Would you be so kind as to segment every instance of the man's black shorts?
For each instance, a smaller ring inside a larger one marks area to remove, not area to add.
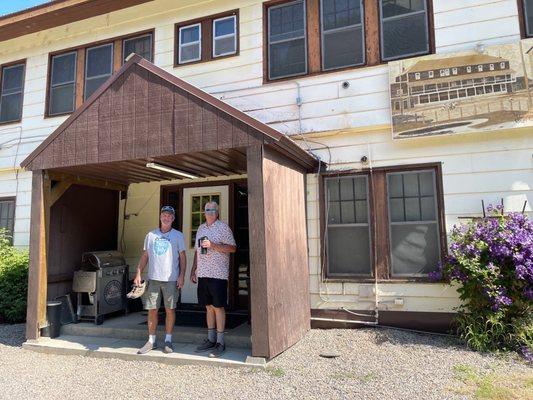
[[[224,279],[208,278],[204,278],[200,277],[198,280],[197,294],[199,306],[200,304],[202,306],[211,305],[218,308],[226,306],[227,302],[227,295],[228,281]]]

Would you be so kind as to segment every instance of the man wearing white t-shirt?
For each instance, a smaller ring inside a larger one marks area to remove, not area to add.
[[[157,347],[156,340],[156,333],[158,322],[158,310],[162,298],[166,313],[165,327],[166,333],[163,351],[170,354],[173,350],[172,339],[172,333],[175,321],[175,310],[178,298],[178,290],[183,287],[186,268],[186,261],[184,237],[182,233],[172,228],[172,224],[175,218],[175,209],[170,206],[163,206],[160,212],[160,227],[148,233],[145,238],[143,252],[137,267],[137,271],[134,281],[134,285],[140,285],[142,272],[148,263],[147,286],[142,298],[144,307],[148,312],[148,326],[149,338],[146,344],[138,350],[138,354],[143,354]]]

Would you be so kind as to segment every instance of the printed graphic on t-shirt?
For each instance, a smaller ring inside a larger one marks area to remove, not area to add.
[[[169,249],[171,245],[170,241],[166,238],[162,237],[156,237],[154,241],[154,253],[159,256],[160,256],[166,253]]]

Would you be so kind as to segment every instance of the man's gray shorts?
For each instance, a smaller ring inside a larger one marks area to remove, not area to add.
[[[175,281],[168,281],[170,282],[163,281],[149,280],[145,292],[142,297],[143,305],[145,310],[158,309],[161,302],[161,298],[163,299],[165,308],[170,309],[175,309],[177,304],[178,297],[177,282]]]

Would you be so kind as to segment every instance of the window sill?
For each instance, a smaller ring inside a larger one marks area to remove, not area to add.
[[[421,283],[442,284],[442,282],[435,282],[431,281],[426,277],[421,277],[405,278],[381,278],[376,281],[381,284],[386,283]],[[327,283],[348,283],[371,284],[375,284],[375,278],[367,278],[347,277],[344,278],[325,278],[320,282]]]
[[[4,126],[5,125],[21,123],[22,119],[17,119],[19,120],[16,120],[0,122],[0,126]]]
[[[47,114],[44,115],[44,118],[47,119],[59,117],[69,116],[75,112],[75,110],[71,112],[69,112],[58,114],[51,115]]]
[[[173,67],[175,68],[182,67],[190,66],[191,65],[202,64],[225,59],[238,56],[239,55],[239,51],[238,51],[234,54],[230,54],[222,56],[212,57],[208,59],[203,60],[199,60],[186,63],[174,63]]]

